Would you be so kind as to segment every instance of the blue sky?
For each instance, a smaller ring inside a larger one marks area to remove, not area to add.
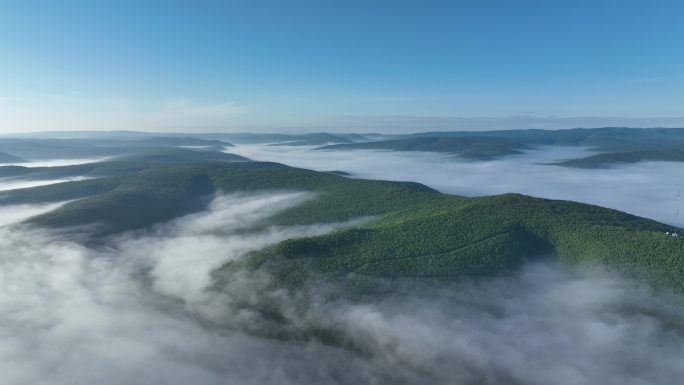
[[[0,0],[0,130],[4,132],[58,129],[133,129],[186,131],[305,130],[376,130],[467,129],[609,125],[684,125],[684,1],[487,0],[455,1],[417,0],[320,0],[70,1]]]

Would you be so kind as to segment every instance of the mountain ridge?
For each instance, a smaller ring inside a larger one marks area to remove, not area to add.
[[[205,209],[212,196],[218,193],[248,192],[308,191],[316,194],[316,198],[275,215],[267,223],[282,226],[336,223],[367,217],[376,218],[365,224],[319,237],[289,240],[250,256],[236,265],[269,270],[287,284],[294,284],[313,275],[443,278],[447,276],[496,275],[513,269],[526,259],[554,255],[562,262],[572,264],[603,264],[638,274],[643,270],[651,283],[684,289],[680,272],[684,270],[684,242],[664,234],[674,229],[667,225],[614,210],[575,202],[544,199],[517,194],[509,194],[472,198],[443,194],[418,183],[363,180],[265,162],[242,161],[222,163],[169,164],[147,163],[126,173],[87,180],[0,192],[0,204],[26,204],[75,200],[51,212],[31,218],[28,224],[64,230],[87,227],[94,237],[106,237],[130,230],[141,229],[193,212]]]

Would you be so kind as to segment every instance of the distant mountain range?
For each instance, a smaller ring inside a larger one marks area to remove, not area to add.
[[[552,163],[559,166],[593,168],[608,167],[618,164],[653,160],[679,162],[684,159],[684,128],[641,128],[605,127],[588,129],[542,130],[459,131],[427,132],[403,135],[319,133],[293,134],[246,133],[204,133],[190,134],[168,133],[151,133],[127,131],[99,132],[49,132],[0,137],[0,151],[29,160],[125,155],[129,148],[162,146],[171,147],[200,147],[220,149],[238,144],[263,144],[283,146],[318,146],[317,150],[344,150],[365,149],[389,151],[427,151],[451,154],[470,160],[486,160],[520,153],[547,146],[561,146],[584,147],[592,150],[585,158],[571,159]]]
[[[428,151],[454,154],[468,159],[485,160],[518,153],[543,146],[565,146],[586,147],[592,150],[592,154],[583,159],[576,159],[555,163],[556,165],[572,167],[605,167],[622,163],[633,163],[646,160],[684,162],[684,129],[676,128],[653,128],[649,129],[631,128],[596,128],[592,129],[488,131],[476,132],[461,131],[457,132],[430,132],[396,136],[389,139],[359,143],[326,145],[318,148],[324,150],[338,150],[367,149],[401,151]]]

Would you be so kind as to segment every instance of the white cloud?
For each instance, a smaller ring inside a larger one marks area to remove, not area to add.
[[[14,205],[0,206],[0,227],[8,225],[15,224],[30,218],[54,210],[67,202],[57,202],[59,203],[41,204],[26,204]]]
[[[26,188],[42,186],[65,182],[85,180],[90,178],[80,176],[78,177],[72,177],[55,179],[45,180],[31,180],[16,178],[0,178],[0,191],[4,191],[8,190]]]
[[[350,226],[358,222],[335,224],[304,226],[270,226],[263,228],[253,229],[266,219],[284,210],[291,208],[315,197],[312,193],[296,192],[276,194],[232,194],[217,197],[205,212],[189,215],[157,227],[151,236],[135,237],[131,238],[126,236],[118,241],[119,252],[137,261],[147,261],[151,267],[150,274],[154,281],[154,288],[159,291],[186,300],[190,306],[204,306],[200,302],[206,297],[204,292],[211,283],[211,272],[228,262],[236,260],[248,253],[287,239],[325,234],[343,226]]]
[[[70,159],[55,159],[36,161],[17,163],[5,163],[0,166],[8,166],[12,165],[32,168],[37,167],[54,167],[92,163],[102,162],[111,159],[108,157],[98,157],[94,158]]]

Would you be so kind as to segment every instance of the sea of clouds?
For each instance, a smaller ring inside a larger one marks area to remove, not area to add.
[[[684,374],[684,301],[676,294],[655,291],[605,271],[574,271],[552,264],[530,264],[511,276],[436,287],[407,285],[390,296],[352,298],[341,295],[332,282],[287,289],[276,286],[268,274],[237,270],[225,275],[219,288],[212,276],[223,264],[243,258],[247,253],[289,238],[325,234],[358,222],[305,226],[272,226],[266,219],[315,197],[308,192],[218,195],[206,210],[140,231],[113,237],[103,244],[86,246],[64,235],[17,224],[34,210],[40,212],[50,207],[4,207],[5,213],[16,209],[15,221],[6,220],[0,229],[0,383],[9,385],[152,384],[467,384],[614,385],[677,384]],[[330,330],[344,343],[330,345],[305,337],[310,330]],[[284,320],[276,323],[256,311],[263,302],[279,310]],[[282,338],[266,338],[274,333]]]

